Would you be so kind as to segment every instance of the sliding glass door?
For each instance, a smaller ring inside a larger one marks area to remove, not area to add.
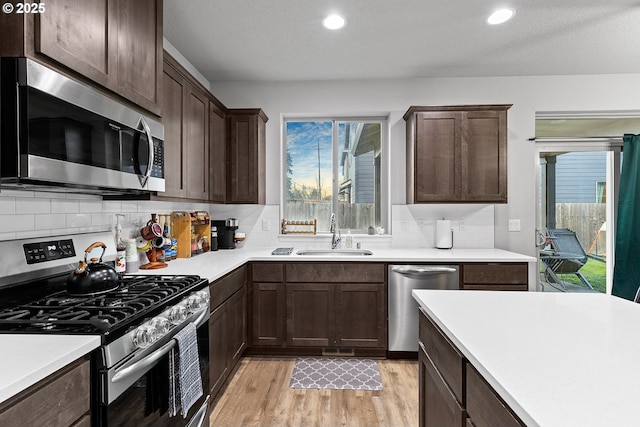
[[[544,291],[611,293],[613,266],[613,247],[616,185],[619,177],[620,150],[610,144],[600,144],[593,141],[573,141],[538,143],[539,162],[538,209],[539,241],[540,289]]]

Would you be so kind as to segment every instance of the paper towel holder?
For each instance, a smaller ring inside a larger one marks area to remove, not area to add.
[[[438,231],[440,230],[436,230],[436,245],[435,245],[437,249],[452,249],[453,247],[454,242],[453,227],[452,229],[449,222],[449,226],[450,238],[448,242],[447,242],[445,237],[444,242],[438,235]],[[445,219],[443,217],[442,222],[445,222]],[[440,237],[444,237],[444,234]]]

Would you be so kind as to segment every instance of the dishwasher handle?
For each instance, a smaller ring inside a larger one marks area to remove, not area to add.
[[[425,276],[437,274],[441,274],[456,273],[457,269],[455,267],[439,266],[395,266],[390,269],[394,272],[402,275],[419,276]]]

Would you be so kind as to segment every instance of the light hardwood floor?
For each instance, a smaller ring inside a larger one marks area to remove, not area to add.
[[[377,360],[383,387],[382,391],[294,389],[289,388],[289,383],[295,362],[295,358],[255,357],[247,357],[241,361],[238,370],[212,412],[210,420],[210,427],[237,426],[281,427],[288,426],[312,427],[361,426],[365,427],[380,426],[398,427],[418,425],[418,361],[392,360]]]

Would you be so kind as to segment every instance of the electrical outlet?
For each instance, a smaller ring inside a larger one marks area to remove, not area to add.
[[[459,231],[464,231],[465,229],[465,222],[464,220],[460,220],[459,223]]]
[[[510,232],[516,231],[520,231],[520,220],[518,219],[509,219],[508,228]]]
[[[262,231],[270,231],[270,223],[268,219],[263,219],[262,222]]]
[[[404,231],[408,231],[409,229],[409,221],[407,220],[402,220],[401,223],[401,230]]]
[[[421,229],[425,229],[426,227],[426,221],[424,220],[418,220],[418,228]]]

